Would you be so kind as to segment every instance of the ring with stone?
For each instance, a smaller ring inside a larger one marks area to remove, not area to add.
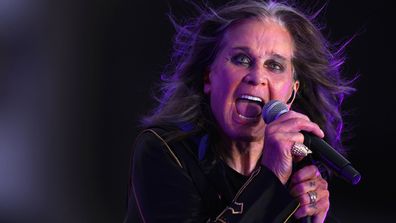
[[[312,152],[308,147],[301,143],[295,142],[292,147],[291,150],[292,155],[305,157],[306,156],[309,154],[313,153]]]

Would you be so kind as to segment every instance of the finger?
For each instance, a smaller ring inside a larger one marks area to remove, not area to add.
[[[324,136],[324,132],[320,129],[319,125],[313,122],[309,121],[299,118],[290,118],[290,119],[283,121],[279,123],[280,127],[280,131],[292,131],[296,132],[303,131],[309,132],[321,138],[325,137]]]
[[[291,186],[293,186],[300,182],[308,181],[308,180],[316,178],[321,177],[320,173],[318,169],[315,165],[310,165],[302,168],[292,175],[291,180]]]
[[[329,209],[329,205],[326,210],[318,212],[315,216],[313,220],[314,223],[321,223],[325,222],[325,221],[327,214],[327,213]]]
[[[311,199],[309,194],[308,192],[300,195],[298,198],[299,201],[301,205],[305,205],[314,204],[318,202],[323,199],[326,200],[328,200],[329,196],[329,191],[327,190],[314,190],[316,191],[311,191],[309,192],[315,193],[315,197],[317,197],[313,200]]]
[[[327,190],[328,189],[328,185],[327,181],[322,178],[316,178],[312,179],[295,184],[296,185],[291,185],[290,194],[295,197],[299,196],[308,192],[309,191],[323,190]]]
[[[270,132],[266,132],[266,136],[265,134],[266,139],[270,140],[274,142],[287,142],[288,144],[283,146],[282,148],[286,148],[290,151],[292,147],[295,142],[302,143],[304,139],[304,137],[302,133],[298,132],[281,132],[277,131],[279,132],[274,132],[271,134]]]
[[[292,196],[296,197],[301,195],[309,191],[313,191],[317,189],[317,184],[319,183],[315,180],[317,179],[313,179],[309,180],[302,182],[296,184],[291,186],[290,193]]]
[[[279,130],[284,132],[289,131],[295,131],[297,132],[302,130],[305,131],[310,132],[322,138],[324,137],[324,133],[316,123],[310,121],[310,120],[306,115],[292,111],[290,111],[285,114],[281,116],[276,120],[269,125],[271,126],[275,126],[281,129]],[[278,131],[278,129],[275,130]]]
[[[301,113],[293,111],[294,110],[291,110],[286,113],[280,116],[275,120],[273,121],[276,122],[282,122],[288,119],[295,118],[299,118],[303,119],[307,121],[310,121],[310,118],[307,116]]]
[[[272,135],[268,135],[264,136],[266,137],[265,147],[272,148],[278,148],[276,149],[264,149],[263,154],[264,154],[270,158],[274,156],[274,153],[281,153],[283,154],[291,160],[294,158],[291,153],[291,149],[295,141],[299,141],[303,140],[303,136],[302,134],[297,132],[293,133],[289,132],[285,133],[278,132]]]
[[[300,206],[297,210],[294,215],[297,219],[308,216],[322,215],[323,213],[327,213],[328,209],[329,209],[330,203],[328,199],[320,199],[322,200],[318,200],[315,204],[305,204]]]
[[[275,132],[279,131],[282,132],[290,132],[293,128],[290,128],[294,126],[294,131],[294,132],[298,132],[298,130],[295,126],[299,124],[299,119],[301,121],[300,122],[304,122],[309,123],[310,121],[308,117],[302,114],[291,111],[289,111],[272,122],[267,125],[266,130],[267,131],[271,130]]]

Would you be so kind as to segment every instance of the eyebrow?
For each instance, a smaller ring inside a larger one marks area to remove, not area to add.
[[[277,53],[275,53],[271,52],[270,54],[271,58],[279,60],[283,62],[288,61],[286,60],[288,59],[283,56]],[[248,54],[252,54],[250,49],[249,47],[239,46],[238,47],[234,47],[231,49],[236,50],[241,50],[247,52]]]
[[[272,53],[271,56],[278,60],[282,61],[283,62],[287,61],[287,59],[279,54],[275,53]]]

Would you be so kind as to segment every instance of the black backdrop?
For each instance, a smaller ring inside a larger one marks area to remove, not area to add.
[[[130,150],[137,131],[138,119],[154,105],[151,97],[152,87],[168,60],[174,30],[166,15],[171,6],[176,16],[188,15],[194,12],[180,0],[156,1],[134,1],[130,0],[52,1],[41,0],[29,1],[16,0],[11,4],[0,4],[0,222],[121,222],[125,211]],[[393,185],[394,163],[394,134],[395,117],[393,113],[394,103],[394,68],[395,36],[392,32],[394,21],[392,7],[388,1],[378,0],[374,2],[329,0],[320,20],[327,24],[324,31],[331,41],[344,41],[357,34],[346,50],[347,56],[344,72],[361,75],[355,83],[358,91],[346,100],[343,108],[348,112],[347,121],[352,128],[347,145],[351,150],[349,159],[362,174],[360,185],[352,186],[336,178],[332,185],[331,204],[337,216],[344,222],[391,222],[394,218],[396,194]],[[325,1],[318,1],[316,9],[323,5]],[[211,1],[215,6],[224,1]]]

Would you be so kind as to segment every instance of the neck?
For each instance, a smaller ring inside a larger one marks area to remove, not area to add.
[[[263,142],[232,142],[228,147],[226,156],[224,158],[226,163],[232,168],[238,172],[244,175],[249,175],[253,172],[257,165],[261,157],[263,146]]]

